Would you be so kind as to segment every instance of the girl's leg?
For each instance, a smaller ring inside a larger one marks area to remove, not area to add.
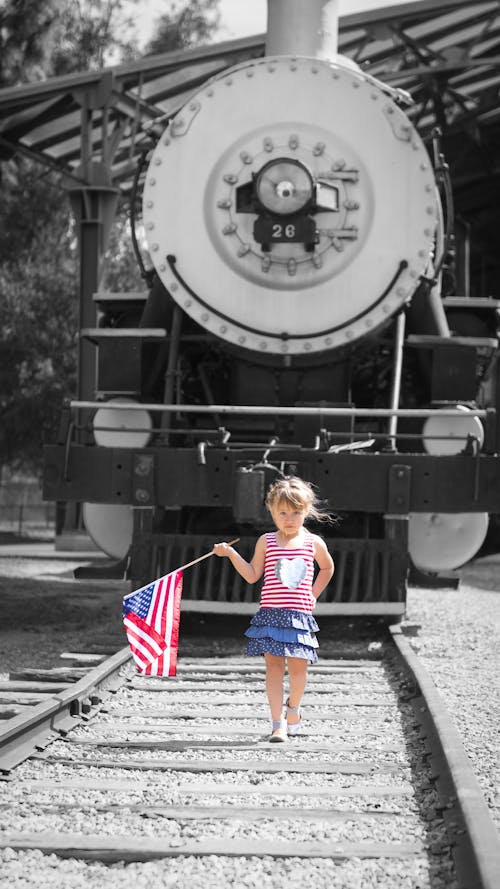
[[[265,653],[266,673],[266,690],[271,712],[272,720],[276,722],[282,719],[283,711],[283,688],[285,668],[285,658]]]
[[[290,691],[288,703],[290,707],[295,708],[299,707],[307,684],[307,675],[308,661],[303,658],[288,658],[288,663],[289,683]],[[287,717],[287,722],[291,725],[298,723],[300,720],[300,713],[289,713]]]

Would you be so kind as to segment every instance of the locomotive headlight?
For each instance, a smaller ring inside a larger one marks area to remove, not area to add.
[[[288,216],[302,212],[311,202],[314,194],[314,184],[311,174],[303,164],[295,160],[283,159],[277,159],[266,164],[255,177],[254,187],[256,196],[262,207],[273,215]]]

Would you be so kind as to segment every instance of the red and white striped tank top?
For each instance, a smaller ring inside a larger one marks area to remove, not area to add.
[[[264,570],[264,583],[261,593],[260,608],[277,608],[290,609],[307,612],[312,612],[315,602],[312,592],[312,585],[314,577],[314,543],[312,535],[306,531],[303,545],[298,548],[283,548],[278,546],[275,532],[266,534],[266,550]]]

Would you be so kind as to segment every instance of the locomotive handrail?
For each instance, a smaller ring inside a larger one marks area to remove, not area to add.
[[[82,401],[76,400],[68,402],[71,409],[99,409],[106,406],[116,410],[144,410],[154,412],[220,414],[262,415],[281,416],[316,416],[320,414],[326,416],[381,417],[425,418],[438,416],[457,418],[457,408],[407,408],[378,408],[326,407],[319,405],[315,407],[303,407],[287,406],[283,407],[264,405],[203,405],[181,404],[115,403],[99,401]],[[481,419],[487,419],[489,412],[483,409],[476,409],[472,408],[467,411],[467,417],[477,417]]]

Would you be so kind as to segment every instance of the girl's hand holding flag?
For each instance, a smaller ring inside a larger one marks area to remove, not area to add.
[[[214,554],[210,552],[192,561],[172,572],[136,590],[123,598],[123,620],[132,655],[139,671],[145,675],[156,676],[176,676],[181,601],[184,570]],[[238,542],[239,537],[227,545]]]

